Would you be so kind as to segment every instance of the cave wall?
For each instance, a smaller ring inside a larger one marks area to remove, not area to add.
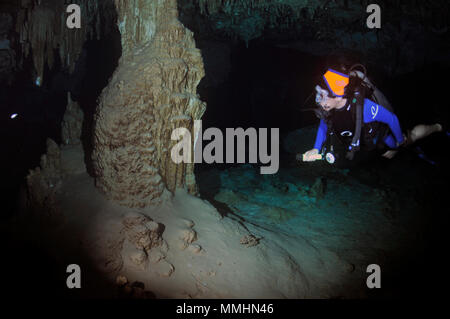
[[[114,2],[118,13],[118,23],[122,38],[123,53],[118,66],[108,85],[101,94],[95,118],[94,143],[93,157],[97,187],[105,193],[107,197],[127,206],[134,207],[142,207],[159,202],[164,190],[174,191],[178,187],[185,187],[190,193],[196,193],[196,188],[193,164],[176,164],[171,160],[170,151],[175,142],[171,141],[171,132],[178,127],[185,127],[191,130],[193,136],[193,121],[201,118],[206,106],[199,99],[196,93],[196,88],[204,74],[202,58],[200,52],[196,47],[193,35],[178,19],[177,0],[163,0],[152,2],[142,0],[133,2],[118,0]]]
[[[8,38],[8,30],[12,29],[13,25],[13,19],[11,15],[3,11],[0,15],[0,81],[10,82],[11,77],[10,74],[14,71],[16,62],[15,61],[15,52],[11,49],[10,45],[10,41]]]

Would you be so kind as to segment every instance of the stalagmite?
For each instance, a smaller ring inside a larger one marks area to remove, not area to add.
[[[65,112],[62,124],[62,139],[64,144],[71,145],[77,145],[81,143],[80,137],[81,138],[83,119],[83,112],[77,102],[72,101],[70,93],[68,93],[68,103],[66,107],[66,112]]]
[[[160,201],[161,194],[167,189],[173,192],[178,187],[186,187],[191,194],[196,192],[193,164],[176,164],[171,161],[170,150],[175,143],[170,139],[172,130],[178,127],[187,127],[192,133],[194,120],[200,119],[205,109],[205,104],[201,102],[196,94],[197,85],[204,75],[203,63],[200,51],[196,48],[193,33],[184,27],[178,19],[177,0],[166,0],[157,2],[137,1],[132,4],[127,1],[117,0],[118,24],[122,39],[123,56],[109,84],[102,92],[95,119],[96,123],[94,134],[94,150],[93,157],[96,176],[96,185],[110,198],[124,205],[132,207],[143,207]]]

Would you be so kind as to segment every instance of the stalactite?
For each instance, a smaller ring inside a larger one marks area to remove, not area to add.
[[[38,2],[30,1],[22,1],[22,10],[17,14],[16,30],[20,35],[21,48],[25,58],[31,53],[36,71],[38,77],[42,80],[44,76],[45,63],[51,69],[55,61],[54,51],[58,49],[59,57],[63,66],[72,71],[74,67],[86,39],[90,39],[95,37],[99,38],[102,32],[110,32],[98,24],[93,24],[93,21],[100,21],[102,15],[112,18],[106,11],[108,10],[108,0],[103,2],[86,0],[73,0],[72,3],[80,5],[82,16],[82,29],[69,29],[66,25],[67,14],[66,9],[67,4],[62,1],[56,0],[43,0]],[[112,25],[109,21],[102,20],[107,25]]]
[[[273,29],[276,25],[280,30],[289,29],[298,23],[300,18],[299,12],[306,7],[314,10],[322,5],[326,0],[311,1],[307,0],[284,0],[282,1],[274,0],[198,0],[197,1],[201,14],[208,16],[212,19],[216,16],[221,16],[215,26],[218,31],[225,36],[233,39],[237,38],[243,40],[247,46],[249,41],[262,35],[265,25]]]

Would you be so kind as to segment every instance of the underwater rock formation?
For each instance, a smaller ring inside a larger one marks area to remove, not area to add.
[[[47,152],[41,156],[40,166],[33,170],[32,169],[27,177],[27,205],[30,210],[38,213],[45,212],[49,215],[52,215],[57,212],[57,206],[55,198],[56,193],[61,184],[62,177],[61,166],[61,154],[58,146],[52,139],[47,139]]]
[[[161,277],[170,277],[175,269],[173,265],[165,259],[169,248],[166,242],[162,237],[165,226],[156,222],[147,216],[135,213],[129,213],[122,221],[123,227],[120,232],[124,237],[123,244],[121,248],[121,258],[125,258],[124,262],[125,266],[141,270],[148,270],[153,271]]]
[[[365,11],[370,3],[366,1],[294,0],[180,0],[183,17],[198,38],[211,38],[229,40],[242,40],[248,47],[251,40],[262,41],[282,47],[293,48],[316,55],[327,56],[334,54],[346,54],[357,60],[363,59],[377,66],[392,75],[406,73],[429,61],[439,61],[448,65],[448,50],[434,49],[436,43],[447,41],[448,31],[448,17],[450,8],[447,1],[439,0],[409,3],[399,0],[381,0],[376,3],[381,7],[382,27],[378,29],[369,29],[365,23],[369,14]],[[433,53],[422,50],[427,46]]]
[[[203,62],[199,51],[195,46],[193,34],[178,21],[177,0],[165,0],[158,3],[141,1],[131,4],[126,1],[116,1],[119,20],[119,28],[122,37],[123,55],[109,84],[102,92],[95,119],[94,144],[93,158],[96,177],[96,185],[111,199],[129,207],[142,207],[158,202],[165,188],[173,192],[178,187],[186,187],[191,194],[196,192],[193,164],[176,164],[171,160],[170,151],[175,142],[171,140],[171,133],[175,128],[184,127],[190,130],[192,135],[194,120],[200,119],[205,109],[205,104],[201,102],[196,94],[196,86],[204,75]]]
[[[68,93],[68,103],[66,107],[66,112],[65,112],[62,124],[62,139],[64,144],[69,145],[77,145],[81,143],[80,138],[81,138],[83,119],[83,112],[77,102],[72,101],[70,93]]]

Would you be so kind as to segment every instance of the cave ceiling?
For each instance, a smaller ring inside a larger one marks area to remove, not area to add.
[[[420,1],[416,0],[382,0],[375,2],[381,7],[381,29],[369,29],[366,24],[366,19],[370,14],[366,10],[371,1],[358,0],[178,0],[179,19],[188,28],[193,31],[199,48],[211,41],[221,41],[249,46],[260,44],[286,47],[321,56],[326,56],[335,52],[353,55],[366,64],[378,66],[389,75],[407,73],[434,63],[449,66],[450,36],[449,28],[450,6],[447,0]],[[64,2],[52,0],[28,1],[3,0],[0,4],[0,78],[22,67],[23,57],[33,50],[34,65],[38,74],[42,74],[46,62],[51,68],[54,54],[53,49],[59,50],[59,56],[65,66],[72,67],[79,54],[80,42],[90,37],[102,37],[112,29],[116,16],[113,5],[124,5],[124,1],[73,0],[72,2],[81,4],[88,26],[77,33],[76,37],[68,38],[65,30],[61,27],[60,16],[65,14],[62,8]],[[135,20],[145,24],[144,16]],[[136,5],[149,5],[139,0]]]
[[[381,29],[369,29],[365,23],[369,15],[366,11],[369,1],[291,0],[200,0],[194,1],[180,0],[179,4],[181,21],[196,34],[196,38],[201,44],[201,40],[241,41],[247,46],[252,43],[261,43],[296,49],[316,55],[326,56],[334,52],[352,54],[367,63],[379,64],[389,74],[409,72],[425,63],[439,62],[448,63],[450,34],[448,29],[450,13],[448,1],[376,1],[381,9]]]

